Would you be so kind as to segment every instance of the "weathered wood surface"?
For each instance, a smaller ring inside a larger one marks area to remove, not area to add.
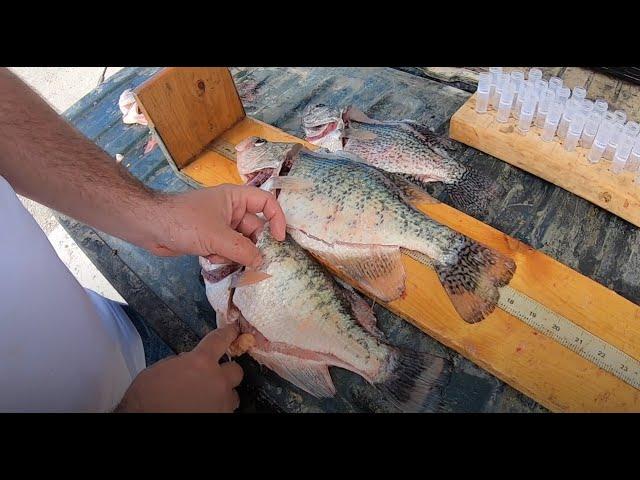
[[[640,291],[637,271],[640,266],[640,241],[638,229],[590,203],[536,177],[465,146],[451,142],[452,149],[462,162],[481,167],[506,189],[506,195],[492,204],[489,213],[480,220],[542,251],[621,294],[635,303],[640,303]],[[426,124],[445,137],[449,118],[468,99],[468,92],[416,75],[391,69],[313,68],[232,68],[247,113],[297,136],[302,136],[299,114],[309,101],[355,104],[374,116],[393,119],[410,118]],[[65,227],[131,305],[153,326],[174,328],[175,333],[159,335],[176,350],[188,349],[196,339],[214,326],[213,313],[205,298],[196,258],[160,259],[110,236],[88,229],[72,221],[63,220]],[[150,186],[173,192],[189,188],[175,176],[157,148],[147,155],[141,154],[147,139],[147,128],[122,124],[116,103],[120,91],[138,84],[153,73],[154,69],[125,69],[69,110],[66,115],[73,123],[112,155],[124,154],[123,164]],[[375,308],[381,326],[394,344],[448,354],[457,367],[452,380],[443,390],[442,400],[447,411],[534,411],[543,410],[532,401],[380,307]],[[392,408],[359,377],[341,369],[331,369],[339,391],[335,399],[315,400],[250,360],[243,359],[247,379],[241,393],[245,406],[255,398],[281,411],[386,411]],[[447,203],[447,197],[436,187],[433,192]]]

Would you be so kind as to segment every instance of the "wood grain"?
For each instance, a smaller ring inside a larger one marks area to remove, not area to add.
[[[407,274],[407,293],[404,298],[382,305],[513,386],[552,410],[569,412],[600,411],[640,411],[640,392],[501,310],[497,310],[479,324],[468,325],[457,315],[434,272],[404,255],[403,259]],[[434,219],[511,256],[517,262],[517,271],[510,285],[636,358],[640,358],[640,308],[617,294],[545,255],[471,217],[444,204],[424,205],[418,207]],[[230,168],[232,160],[222,163],[219,156],[205,155],[183,171],[194,175],[194,165],[200,166],[194,178],[204,185],[210,186],[222,183],[240,183],[239,176]],[[263,136],[269,140],[292,141],[297,139],[263,123],[248,118],[224,135],[225,140],[235,144],[250,135]],[[355,280],[341,276],[357,288]]]
[[[604,160],[595,165],[588,162],[586,155],[589,151],[577,146],[576,152],[567,152],[559,142],[543,142],[540,138],[541,131],[534,126],[526,137],[517,133],[514,119],[510,119],[508,123],[503,124],[496,121],[495,112],[491,110],[485,114],[475,113],[475,94],[452,116],[450,124],[450,137],[456,140],[525,170],[567,190],[640,227],[640,186],[635,179],[635,174],[626,172],[616,175],[611,172],[611,162]]]
[[[168,152],[178,168],[188,165],[208,144],[243,118],[245,113],[229,70],[222,67],[200,68],[182,68],[170,67],[162,70],[134,90],[139,107],[149,121],[149,125],[160,135]]]

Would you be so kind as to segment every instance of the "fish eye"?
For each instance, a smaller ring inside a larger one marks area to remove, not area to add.
[[[319,104],[317,104],[316,107],[321,108],[326,107],[326,105],[321,103]]]
[[[266,140],[262,138],[258,138],[254,143],[254,146],[258,146],[262,145],[266,143]]]

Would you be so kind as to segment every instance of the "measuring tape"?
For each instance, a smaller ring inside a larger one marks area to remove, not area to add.
[[[522,293],[508,286],[500,288],[500,298],[497,304],[501,309],[518,318],[536,330],[550,337],[572,351],[622,380],[640,391],[640,362],[617,348],[596,336],[562,316],[554,312]]]
[[[536,330],[546,335],[572,351],[640,391],[640,361],[637,360],[567,319],[522,293],[508,286],[499,288],[500,297],[498,303],[499,308],[519,319]],[[433,262],[427,257],[419,253],[401,248],[402,253],[433,269]]]

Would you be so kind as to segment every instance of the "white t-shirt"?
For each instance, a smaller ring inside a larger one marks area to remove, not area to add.
[[[83,288],[60,260],[44,233],[23,206],[6,180],[0,175],[0,412],[91,412],[110,411],[115,407],[134,378],[145,366],[143,346],[139,335],[119,305]]]

